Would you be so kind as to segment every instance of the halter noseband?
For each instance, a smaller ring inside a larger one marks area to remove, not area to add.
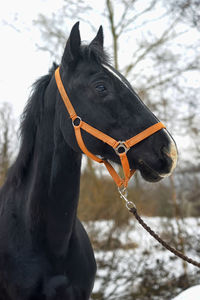
[[[91,126],[82,120],[76,113],[71,103],[63,85],[62,81],[60,76],[59,67],[55,70],[55,77],[58,89],[60,93],[61,97],[72,120],[72,124],[74,128],[76,139],[79,146],[83,153],[84,153],[89,157],[99,163],[103,163],[112,177],[116,184],[120,188],[126,188],[130,179],[135,172],[135,170],[130,170],[129,162],[126,154],[130,148],[148,137],[158,131],[166,127],[160,122],[159,122],[149,127],[143,131],[129,139],[125,141],[117,141],[111,137],[95,128]],[[115,150],[116,154],[120,157],[122,168],[123,168],[124,178],[121,178],[109,162],[98,157],[89,151],[86,147],[82,138],[81,129],[89,133],[98,139],[111,146]]]

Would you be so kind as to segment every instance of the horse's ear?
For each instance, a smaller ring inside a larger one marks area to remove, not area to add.
[[[72,63],[75,63],[78,58],[80,53],[80,49],[81,41],[79,27],[79,22],[77,22],[72,28],[72,29],[67,42],[66,45],[62,59],[62,63],[64,66],[68,65]]]
[[[103,28],[104,27],[100,26],[96,36],[95,37],[90,44],[91,45],[99,46],[99,47],[103,49],[104,37],[103,32]]]

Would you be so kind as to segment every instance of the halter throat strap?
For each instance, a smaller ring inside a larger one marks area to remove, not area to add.
[[[166,127],[160,122],[159,122],[149,127],[143,131],[129,139],[125,141],[118,141],[90,125],[83,121],[80,116],[77,115],[75,110],[67,94],[62,82],[60,75],[60,71],[59,66],[55,72],[55,78],[56,82],[59,92],[67,110],[72,121],[76,138],[78,145],[84,154],[99,163],[103,163],[112,177],[116,184],[120,188],[126,188],[131,177],[135,172],[135,170],[130,170],[129,162],[126,154],[130,148],[148,137],[158,131]],[[123,169],[124,177],[125,178],[121,178],[117,173],[111,164],[106,160],[100,158],[89,151],[85,145],[82,137],[81,130],[84,130],[93,136],[107,144],[112,147],[120,158],[121,164]]]

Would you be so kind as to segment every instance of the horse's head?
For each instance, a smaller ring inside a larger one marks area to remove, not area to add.
[[[93,41],[88,46],[82,46],[80,36],[78,23],[73,27],[66,46],[62,59],[60,70],[63,83],[71,102],[77,113],[84,121],[118,141],[124,141],[139,133],[150,126],[158,122],[158,120],[154,115],[144,104],[134,91],[130,84],[122,75],[109,65],[107,58],[103,49],[103,32],[101,26]],[[177,156],[177,151],[176,146],[172,138],[166,129],[162,129],[147,138],[134,146],[127,153],[128,160],[131,168],[139,169],[144,179],[151,181],[157,181],[171,174],[176,164]],[[111,147],[102,141],[83,131],[82,133],[85,144],[91,153],[101,156],[104,159],[119,163],[119,157]],[[75,151],[81,151],[76,141],[71,121],[59,96],[58,108],[61,119],[61,130],[66,141]]]

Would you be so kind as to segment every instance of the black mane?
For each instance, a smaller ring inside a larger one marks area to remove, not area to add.
[[[19,185],[22,179],[25,174],[26,169],[27,169],[34,149],[35,137],[38,125],[42,117],[44,108],[44,94],[47,87],[58,65],[54,63],[50,70],[48,74],[43,76],[36,80],[32,87],[32,91],[24,110],[21,116],[20,129],[20,147],[18,155],[15,162],[10,169],[8,173],[7,180],[15,184],[15,185]]]

